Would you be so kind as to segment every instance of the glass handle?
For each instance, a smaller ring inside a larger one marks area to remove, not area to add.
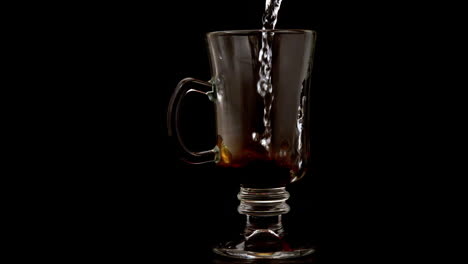
[[[192,78],[185,78],[179,82],[171,98],[168,106],[168,110],[167,121],[168,132],[171,137],[175,137],[176,141],[176,145],[182,150],[183,154],[182,158],[185,162],[193,164],[200,164],[212,162],[215,162],[216,157],[216,153],[215,149],[205,151],[195,152],[188,149],[185,145],[180,135],[179,130],[179,112],[181,103],[186,95],[193,92],[200,93],[205,95],[211,100],[212,89],[210,91],[206,92],[196,89],[189,89],[186,84],[191,83],[199,84],[205,86],[212,88],[212,86],[209,82],[207,82]]]

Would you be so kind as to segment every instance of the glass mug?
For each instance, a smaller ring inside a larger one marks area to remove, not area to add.
[[[314,30],[246,30],[213,32],[206,34],[212,75],[210,82],[187,78],[179,82],[169,103],[168,114],[168,124],[169,134],[175,137],[186,161],[192,163],[214,162],[218,166],[234,169],[238,172],[241,183],[239,213],[247,215],[247,223],[244,232],[238,240],[218,245],[214,250],[217,254],[239,258],[288,258],[306,255],[314,252],[312,248],[288,241],[281,222],[281,215],[290,211],[286,201],[290,195],[285,189],[286,185],[299,179],[305,175],[309,164],[310,154],[310,133],[309,110],[310,79],[316,36]],[[186,147],[178,132],[179,120],[179,106],[185,95],[192,92],[205,94],[215,104],[217,143],[214,148],[206,151],[194,152]],[[188,83],[199,84],[203,89],[193,89]]]

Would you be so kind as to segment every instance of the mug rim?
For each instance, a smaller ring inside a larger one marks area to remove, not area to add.
[[[249,30],[235,30],[215,31],[206,33],[207,38],[208,37],[216,36],[235,35],[247,35],[256,34],[264,32],[268,32],[284,34],[301,34],[305,33],[312,34],[316,34],[316,31],[307,29],[251,29]]]

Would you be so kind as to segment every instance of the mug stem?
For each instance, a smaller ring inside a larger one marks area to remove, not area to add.
[[[246,214],[246,225],[239,239],[220,245],[213,250],[220,255],[231,257],[250,259],[279,259],[299,257],[312,253],[314,249],[310,247],[301,245],[297,246],[289,241],[283,226],[282,219],[282,215],[287,213],[291,209],[285,202],[289,198],[289,194],[284,187],[259,189],[255,188],[247,188],[241,187],[238,197],[240,204],[238,208],[239,214]]]

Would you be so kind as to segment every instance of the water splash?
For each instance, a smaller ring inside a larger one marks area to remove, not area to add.
[[[263,98],[264,106],[263,117],[264,131],[261,135],[255,132],[251,135],[254,141],[259,141],[262,146],[270,153],[272,136],[271,119],[271,111],[274,99],[273,87],[271,79],[272,61],[272,48],[274,32],[262,31],[261,47],[258,59],[260,63],[259,80],[257,83],[257,93]],[[262,30],[270,29],[274,29],[277,21],[278,15],[282,0],[266,0],[265,11],[262,20],[263,25]]]

